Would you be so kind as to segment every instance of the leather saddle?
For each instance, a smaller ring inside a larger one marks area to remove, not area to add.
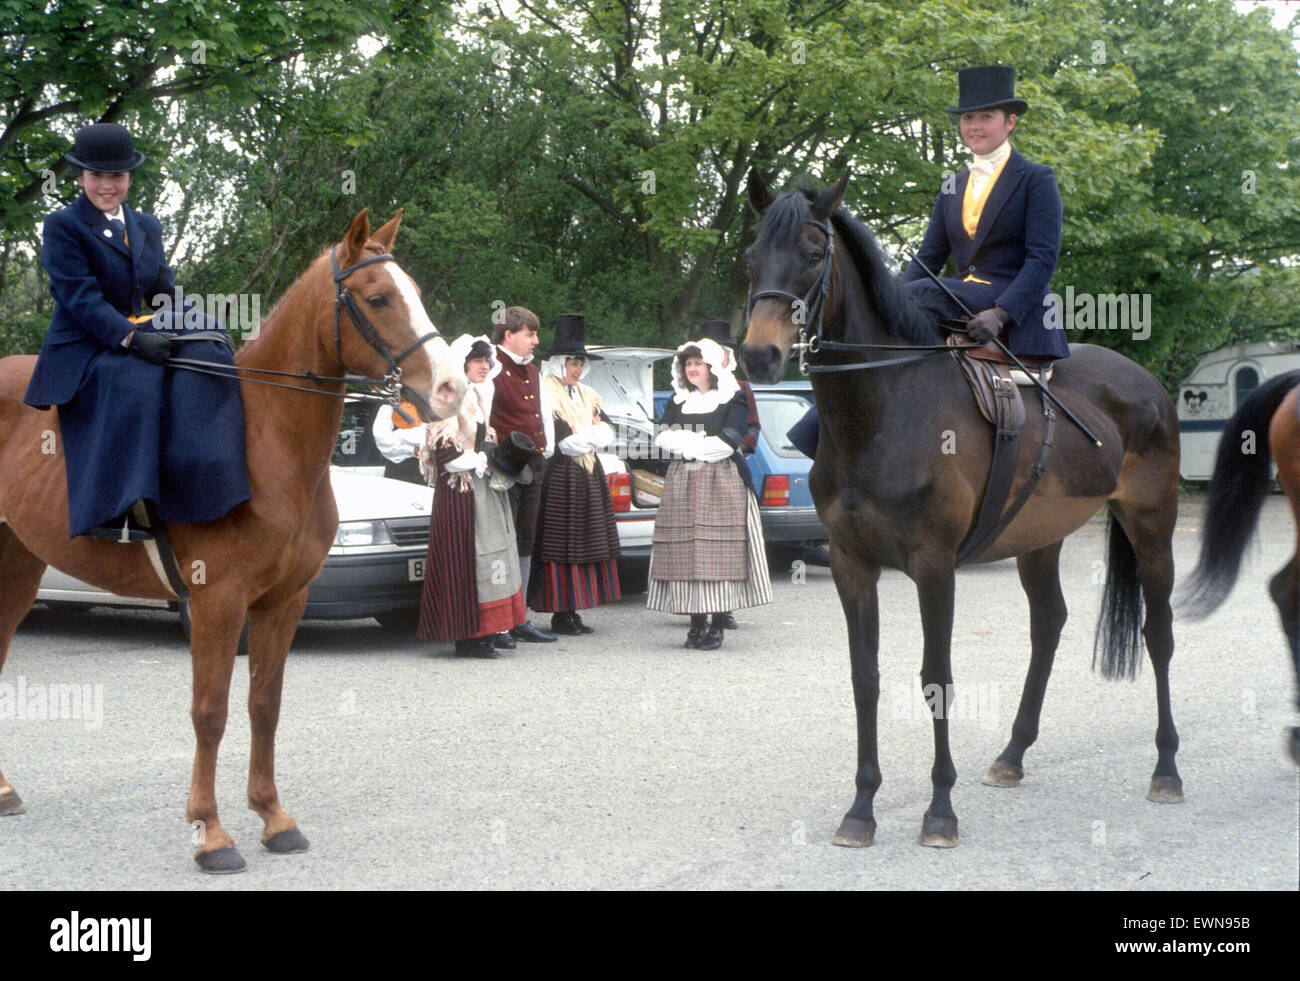
[[[991,343],[974,348],[960,334],[950,334],[947,341],[953,356],[970,385],[981,414],[995,429],[989,474],[974,524],[959,547],[955,562],[958,567],[971,561],[988,548],[1011,522],[1029,498],[1046,468],[1054,437],[1056,414],[1046,398],[1041,398],[1045,421],[1043,440],[1034,466],[1016,498],[1004,509],[1015,477],[1019,435],[1025,421],[1025,410],[1019,387],[1031,385],[1045,387],[1052,374],[1050,359],[1021,358],[1021,363],[1036,375],[1036,381],[1018,369],[998,347]]]

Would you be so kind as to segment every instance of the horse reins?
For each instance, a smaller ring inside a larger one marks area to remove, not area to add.
[[[296,372],[233,365],[229,366],[186,358],[171,358],[165,363],[186,370],[299,392],[397,405],[401,398],[401,362],[431,339],[441,336],[436,329],[424,334],[396,355],[392,354],[356,302],[351,292],[342,282],[358,269],[378,262],[393,261],[393,255],[386,253],[368,257],[340,270],[336,249],[331,251],[332,275],[337,288],[334,306],[334,339],[337,359],[345,374],[337,377],[321,376],[312,371]],[[388,370],[382,379],[347,373],[341,350],[341,320],[344,309],[355,329],[365,342],[388,362]],[[247,373],[265,374],[302,379],[318,384],[342,384],[346,386],[367,386],[372,392],[337,392],[293,385],[251,377]],[[189,335],[172,340],[219,340],[230,345],[229,337],[219,333],[214,336]],[[408,414],[397,408],[403,417]]]
[[[833,228],[829,220],[825,222],[809,219],[805,224],[821,230],[827,239],[824,261],[817,280],[803,297],[781,289],[761,290],[748,296],[744,322],[748,324],[754,303],[763,298],[774,298],[787,300],[796,312],[805,311],[807,315],[799,326],[799,342],[791,346],[799,351],[799,365],[801,373],[810,374],[879,368],[917,361],[955,348],[945,345],[926,345],[851,343],[824,339],[822,335],[826,305],[830,290],[831,273],[835,251]],[[830,365],[809,363],[808,356],[824,352],[855,352],[867,350],[902,350],[913,352],[908,355],[880,360],[857,361],[847,364]]]

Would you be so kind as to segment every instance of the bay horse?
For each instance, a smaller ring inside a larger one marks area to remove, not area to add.
[[[1268,590],[1278,610],[1297,676],[1297,707],[1300,707],[1300,369],[1271,378],[1252,393],[1226,424],[1217,451],[1213,475],[1207,491],[1199,560],[1181,598],[1193,617],[1205,617],[1223,603],[1235,584],[1244,552],[1253,532],[1271,483],[1271,463],[1276,462],[1277,478],[1290,504],[1296,526],[1296,552],[1272,578]],[[1300,727],[1292,727],[1287,735],[1286,748],[1293,760],[1300,765]]]
[[[217,755],[227,717],[229,691],[240,633],[247,616],[249,637],[251,747],[247,800],[264,822],[261,844],[277,854],[307,850],[308,842],[278,798],[274,775],[274,746],[286,656],[306,603],[308,583],[319,573],[336,532],[337,512],[328,470],[342,415],[344,384],[339,371],[388,375],[391,392],[416,405],[423,419],[444,418],[457,412],[467,385],[422,307],[415,285],[388,254],[400,223],[400,213],[372,234],[367,210],[361,211],[338,246],[325,252],[293,283],[235,358],[245,413],[250,500],[213,523],[168,525],[167,536],[187,583],[191,603],[192,719],[197,742],[186,812],[198,843],[194,858],[202,870],[214,873],[241,872],[247,865],[218,818],[214,784]],[[86,537],[69,538],[66,483],[57,412],[36,410],[22,401],[36,358],[16,355],[0,361],[0,668],[16,629],[32,605],[46,564],[118,595],[170,600],[177,598],[151,566],[144,543],[125,544]],[[0,772],[0,815],[20,813],[24,802]],[[256,382],[276,378],[275,372],[314,373],[288,390]]]
[[[876,583],[883,567],[902,570],[917,586],[924,638],[921,677],[934,720],[933,797],[923,819],[920,844],[942,848],[958,844],[957,821],[949,795],[957,776],[949,750],[948,711],[953,702],[951,659],[956,554],[977,513],[989,472],[994,430],[977,413],[971,390],[954,359],[942,349],[901,355],[887,348],[942,345],[934,314],[898,286],[872,233],[840,206],[850,175],[820,193],[791,190],[774,199],[761,175],[751,171],[747,193],[761,220],[756,240],[745,253],[750,275],[750,301],[741,359],[752,382],[779,381],[806,319],[805,338],[815,326],[821,340],[862,346],[850,352],[802,349],[816,365],[857,365],[848,369],[814,372],[812,382],[822,430],[809,482],[819,516],[829,533],[832,571],[847,623],[858,740],[855,799],[832,840],[842,846],[874,844],[873,798],[881,782],[877,745],[879,613]],[[1152,802],[1175,803],[1184,799],[1175,760],[1178,739],[1171,712],[1168,671],[1173,649],[1171,594],[1174,576],[1172,542],[1178,499],[1179,445],[1175,405],[1160,383],[1140,366],[1107,348],[1071,344],[1071,356],[1056,363],[1052,391],[1102,443],[1100,450],[1073,425],[1059,424],[1046,473],[1017,516],[979,557],[983,563],[1014,556],[1030,608],[1031,661],[1010,740],[983,779],[992,786],[1013,787],[1024,777],[1023,753],[1037,739],[1041,706],[1067,610],[1060,586],[1059,558],[1063,540],[1106,505],[1109,511],[1107,576],[1093,657],[1105,677],[1134,677],[1141,652],[1140,627],[1155,673],[1158,758],[1147,796]],[[1045,424],[1029,394],[1013,490],[1023,485],[1034,462]],[[861,364],[870,357],[885,363],[876,368]]]

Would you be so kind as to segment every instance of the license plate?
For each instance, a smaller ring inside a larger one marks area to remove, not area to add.
[[[425,557],[413,558],[408,560],[408,580],[414,582],[419,581],[423,581],[425,577]]]

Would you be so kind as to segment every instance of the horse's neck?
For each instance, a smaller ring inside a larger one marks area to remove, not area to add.
[[[833,427],[844,425],[855,440],[875,432],[880,426],[889,403],[890,369],[864,369],[813,374],[818,405],[835,405],[835,411],[818,413]],[[847,260],[840,264],[836,300],[827,311],[826,336],[857,344],[897,344],[904,343],[886,331],[875,313],[856,268]],[[879,360],[905,353],[885,350],[848,353],[846,360]]]
[[[343,394],[342,384],[321,385],[304,379],[253,373],[249,377],[312,390],[310,394],[254,383],[242,384],[246,422],[248,463],[251,479],[262,473],[277,487],[312,493],[329,466],[342,416],[343,399],[313,392],[317,390]],[[328,280],[315,268],[301,278],[264,321],[258,337],[239,352],[235,362],[242,368],[255,368],[334,377],[343,373],[331,348],[323,342],[330,333],[331,303],[321,297]]]

